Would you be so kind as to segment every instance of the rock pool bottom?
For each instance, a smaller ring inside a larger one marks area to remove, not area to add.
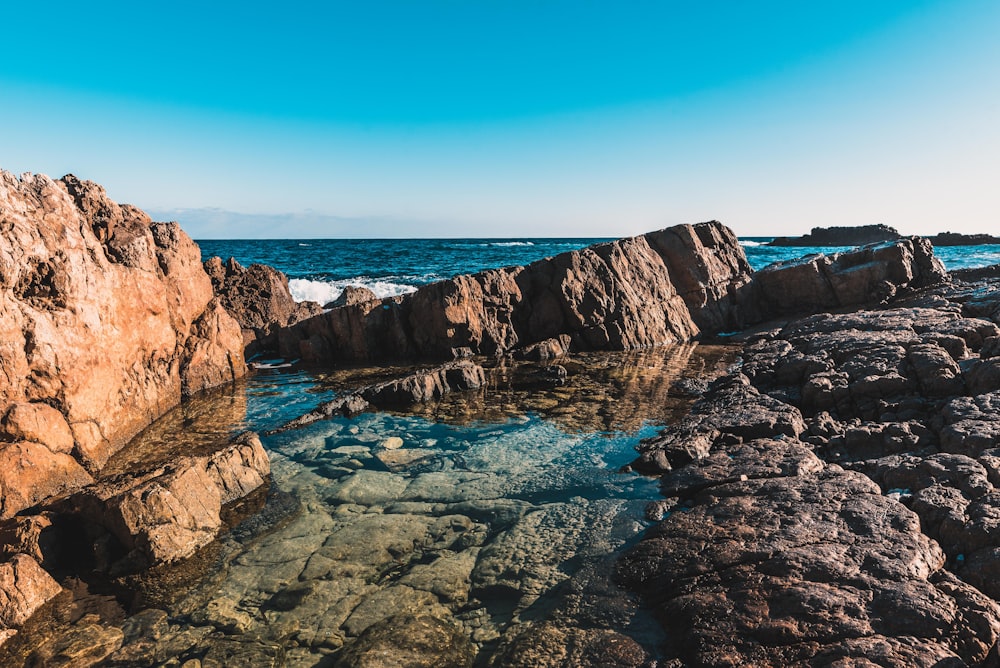
[[[737,352],[730,347],[686,345],[635,353],[578,356],[560,363],[566,373],[552,374],[534,364],[492,370],[489,387],[477,393],[454,395],[411,414],[381,412],[327,421],[263,438],[272,458],[273,489],[263,516],[272,518],[266,532],[240,526],[198,557],[143,591],[127,616],[89,614],[91,644],[106,636],[112,652],[102,665],[182,665],[196,658],[202,666],[431,666],[640,665],[656,656],[661,631],[634,596],[618,589],[612,581],[615,556],[645,530],[645,505],[660,498],[656,481],[619,470],[635,457],[634,445],[688,410],[691,388],[731,365]],[[319,375],[277,369],[259,373],[243,386],[193,402],[166,416],[137,440],[116,464],[118,470],[184,449],[207,447],[214,439],[248,427],[262,432],[302,413],[371,371]],[[57,628],[34,656],[51,658],[61,632]]]

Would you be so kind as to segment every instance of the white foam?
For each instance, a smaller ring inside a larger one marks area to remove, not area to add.
[[[740,245],[746,247],[756,247],[765,245],[765,243],[748,240],[739,240]]]
[[[416,286],[384,280],[374,279],[367,277],[355,277],[347,279],[326,281],[303,279],[289,279],[289,288],[293,298],[298,302],[307,301],[313,301],[323,305],[336,299],[348,285],[368,288],[380,298],[390,297],[415,291]]]
[[[514,241],[509,242],[493,242],[481,244],[479,246],[507,247],[528,246],[534,246],[534,242]]]

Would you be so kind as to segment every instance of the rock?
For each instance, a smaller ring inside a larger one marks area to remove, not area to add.
[[[232,257],[225,262],[214,256],[204,263],[206,273],[210,276],[215,295],[229,314],[233,316],[250,338],[245,352],[248,357],[263,351],[277,352],[276,328],[290,325],[323,312],[320,306],[313,302],[296,303],[289,290],[287,277],[278,270],[264,264],[253,264],[245,268]]]
[[[871,225],[830,227],[831,228],[814,227],[809,234],[798,237],[778,237],[769,242],[768,246],[790,247],[855,246],[899,240],[901,236],[895,228],[882,224]]]
[[[71,453],[74,443],[73,435],[65,418],[58,410],[44,403],[17,402],[11,405],[0,424],[0,439],[12,441],[30,441],[44,444],[55,453]]]
[[[450,623],[426,614],[415,614],[401,613],[382,620],[370,626],[338,655],[337,665],[347,668],[468,668],[472,666],[476,653],[474,648],[464,633]]]
[[[425,286],[410,295],[340,307],[279,332],[282,355],[310,360],[450,359],[454,349],[469,348],[474,354],[493,355],[563,335],[570,335],[574,349],[628,349],[692,339],[699,331],[700,323],[713,327],[738,321],[741,310],[737,294],[749,281],[750,269],[733,232],[716,222],[688,225],[566,253],[521,267],[490,270]]]
[[[948,246],[996,245],[1000,243],[1000,237],[987,234],[966,234],[950,232],[942,232],[927,238],[935,247]]]
[[[510,668],[568,668],[572,666],[587,666],[607,668],[633,668],[637,666],[657,665],[639,643],[632,638],[612,630],[566,627],[550,622],[541,622],[522,633],[492,659],[491,666]]]
[[[48,498],[78,489],[92,482],[94,478],[69,454],[54,452],[40,443],[23,441],[12,443],[0,443],[0,518],[7,518]]]
[[[818,309],[883,303],[904,288],[919,288],[943,282],[947,275],[940,260],[934,257],[931,245],[919,236],[886,243],[866,246],[858,250],[829,256],[815,255],[797,260],[769,265],[753,275],[753,286],[764,318],[790,314],[814,312]]]
[[[73,513],[110,531],[125,548],[141,556],[145,565],[172,562],[188,557],[214,539],[222,524],[220,515],[223,505],[241,498],[264,483],[270,472],[268,457],[255,435],[245,434],[237,438],[227,447],[209,456],[185,457],[138,477],[126,475],[92,485],[78,493],[70,501]]]
[[[374,292],[367,288],[360,286],[347,285],[335,300],[325,305],[324,308],[329,309],[344,306],[349,306],[366,302],[377,301],[379,298]]]
[[[42,606],[62,591],[58,583],[29,556],[22,554],[18,554],[0,564],[0,644],[2,644]]]
[[[29,665],[40,665],[55,668],[86,668],[99,664],[118,650],[123,643],[123,633],[120,628],[99,623],[98,615],[87,615],[64,633],[47,642],[33,652],[28,661]]]
[[[403,378],[364,388],[359,394],[370,404],[384,408],[404,408],[416,403],[422,403],[441,399],[447,392],[473,390],[485,385],[485,373],[482,367],[469,360],[459,360],[429,370],[411,374]]]
[[[572,339],[569,335],[564,334],[557,337],[550,338],[539,342],[528,345],[515,351],[515,356],[520,359],[543,362],[555,359],[566,355],[569,351]]]
[[[202,268],[199,249],[174,223],[153,223],[139,209],[113,202],[99,185],[69,175],[58,181],[29,173],[20,178],[0,171],[0,209],[6,222],[0,235],[0,282],[9,288],[0,295],[0,369],[8,381],[0,386],[0,411],[8,418],[4,428],[63,454],[67,449],[66,431],[55,414],[59,413],[72,434],[74,459],[93,473],[101,468],[109,457],[154,419],[179,402],[183,394],[245,375],[242,347],[230,348],[235,324],[226,313],[213,312],[211,282]],[[34,418],[10,409],[12,405],[49,405],[55,412],[33,407]]]

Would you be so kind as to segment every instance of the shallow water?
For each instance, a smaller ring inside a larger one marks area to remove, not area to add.
[[[560,362],[568,372],[562,385],[537,364],[493,368],[488,386],[479,392],[458,393],[409,413],[377,412],[325,421],[262,439],[271,456],[275,503],[300,510],[284,514],[268,534],[238,528],[141,597],[132,619],[160,619],[162,628],[143,655],[153,665],[177,665],[190,658],[228,657],[228,665],[324,665],[341,660],[348,648],[393,641],[391,633],[417,633],[429,619],[456,633],[449,645],[476,654],[476,665],[502,665],[525,645],[551,643],[552,637],[623,633],[655,655],[661,632],[631,595],[618,591],[612,580],[614,557],[644,531],[644,506],[660,497],[656,481],[620,470],[635,457],[636,444],[685,412],[692,399],[677,383],[717,375],[735,360],[735,348],[689,344],[634,353],[580,355]],[[319,374],[295,369],[269,369],[230,389],[191,401],[152,426],[114,462],[117,471],[216,443],[243,429],[269,430],[363,381],[399,370],[353,369]],[[137,651],[127,638],[119,659]]]

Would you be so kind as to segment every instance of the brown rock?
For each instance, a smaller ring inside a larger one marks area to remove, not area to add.
[[[475,650],[465,635],[459,630],[446,621],[424,614],[399,614],[375,623],[362,632],[359,637],[339,654],[337,665],[352,668],[466,668],[473,665]]]
[[[347,285],[337,298],[323,307],[326,308],[335,308],[343,306],[348,306],[373,301],[377,301],[379,298],[374,292],[367,288],[359,286]]]
[[[11,636],[6,631],[14,630],[22,625],[45,603],[63,590],[31,557],[24,555],[16,555],[10,559],[0,564],[0,644]]]
[[[59,182],[40,175],[17,176],[0,171],[0,207],[5,223],[0,235],[0,283],[11,288],[0,293],[0,370],[8,381],[0,385],[0,411],[7,413],[12,403],[48,404],[64,417],[72,433],[77,461],[93,471],[99,469],[118,448],[182,398],[181,369],[199,369],[194,387],[231,380],[245,373],[241,348],[226,350],[217,345],[207,349],[190,340],[212,297],[211,282],[202,268],[198,247],[173,223],[154,224],[138,209],[113,203],[99,185],[69,175]],[[65,429],[56,428],[31,433],[56,452],[66,450]],[[220,332],[226,314],[217,315]]]
[[[0,518],[7,518],[24,509],[32,506],[49,497],[66,493],[90,483],[94,480],[79,463],[68,454],[52,451],[38,443],[24,441],[0,445]]]
[[[256,436],[248,433],[237,437],[230,446],[206,457],[186,457],[137,478],[127,475],[96,484],[80,492],[71,500],[76,512],[89,521],[106,527],[126,549],[141,553],[147,563],[171,562],[188,557],[214,539],[222,524],[220,512],[224,504],[241,498],[261,485],[270,473],[269,460]]]
[[[278,333],[282,355],[310,360],[451,358],[453,349],[468,348],[475,354],[494,355],[566,334],[577,349],[629,349],[689,340],[699,334],[699,322],[714,326],[736,322],[743,312],[741,289],[749,282],[750,271],[735,235],[716,222],[679,227],[562,254],[521,267],[492,270],[424,286],[410,295],[337,308]]]
[[[405,407],[413,404],[437,400],[452,391],[463,391],[477,389],[485,385],[485,373],[482,367],[468,360],[460,360],[428,370],[412,374],[398,380],[390,381],[363,389],[360,394],[368,403],[381,407]]]
[[[297,303],[289,292],[287,276],[270,266],[255,263],[245,268],[232,258],[224,262],[219,257],[212,257],[204,263],[205,270],[211,278],[213,289],[224,308],[233,316],[248,335],[250,342],[246,350],[247,356],[263,350],[275,351],[277,346],[275,328],[287,326],[322,312],[318,304],[311,302]]]
[[[0,424],[0,437],[14,441],[23,440],[46,444],[53,452],[70,453],[74,444],[73,436],[64,416],[57,410],[46,404],[19,402],[11,405]]]

